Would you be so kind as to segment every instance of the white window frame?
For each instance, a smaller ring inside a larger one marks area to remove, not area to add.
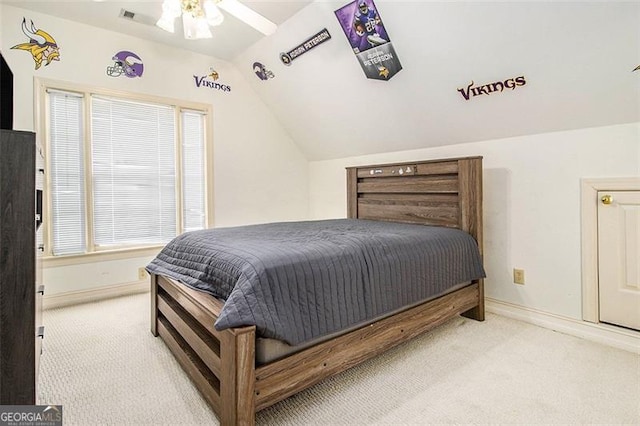
[[[34,78],[34,117],[37,140],[44,152],[45,159],[44,224],[43,238],[45,247],[44,258],[44,265],[49,267],[153,255],[164,245],[118,247],[114,248],[99,248],[94,245],[92,228],[93,204],[90,158],[91,146],[91,95],[148,103],[152,103],[171,106],[175,109],[176,125],[176,160],[176,224],[178,235],[183,231],[182,177],[183,173],[181,149],[182,130],[180,116],[182,110],[202,112],[205,116],[204,129],[205,134],[204,159],[205,187],[205,228],[213,227],[213,140],[212,105],[137,93],[119,91],[47,79]],[[55,90],[76,93],[84,96],[83,108],[85,155],[85,208],[87,249],[86,253],[54,256],[51,251],[53,239],[50,223],[52,208],[52,202],[47,170],[51,170],[49,157],[46,152],[50,152],[50,137],[47,125],[49,110],[47,90]]]

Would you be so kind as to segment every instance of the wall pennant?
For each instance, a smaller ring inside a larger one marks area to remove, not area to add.
[[[218,82],[220,77],[219,73],[211,66],[207,75],[200,76],[194,75],[195,85],[199,88],[209,88],[214,90],[218,90],[224,92],[230,92],[232,88],[228,85]]]
[[[253,70],[256,76],[261,80],[265,81],[269,79],[271,79],[275,77],[275,75],[272,71],[267,69],[262,63],[258,62],[254,62],[253,65]]]
[[[107,67],[106,72],[108,76],[115,77],[125,76],[131,78],[142,77],[144,70],[144,65],[139,55],[129,51],[118,51],[112,58],[114,64]]]
[[[307,52],[328,40],[331,39],[331,36],[327,29],[325,28],[296,47],[287,52],[280,53],[280,58],[282,62],[286,65],[291,65],[291,62]]]
[[[35,63],[35,69],[38,70],[44,61],[46,67],[53,61],[60,61],[60,49],[55,39],[47,32],[41,29],[36,28],[32,20],[30,22],[30,26],[27,26],[26,20],[23,16],[22,27],[22,31],[29,40],[29,42],[16,45],[10,48],[27,51],[31,54]]]
[[[389,80],[402,68],[386,30],[372,0],[356,0],[335,11],[336,16],[367,78],[382,80]]]

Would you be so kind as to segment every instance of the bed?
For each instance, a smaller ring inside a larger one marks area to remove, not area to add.
[[[484,320],[484,300],[483,281],[481,277],[462,282],[424,302],[411,304],[365,322],[355,321],[355,325],[344,330],[328,333],[329,329],[320,330],[321,338],[274,331],[255,314],[255,324],[245,325],[242,317],[235,323],[229,320],[224,301],[207,292],[196,290],[192,282],[187,285],[157,267],[151,274],[151,331],[154,336],[160,336],[218,416],[222,425],[254,425],[256,412],[272,405],[331,376],[341,372],[443,323],[454,316],[461,314],[480,321]],[[347,193],[348,219],[359,219],[358,223],[383,222],[429,225],[462,230],[475,241],[477,251],[482,255],[482,157],[465,157],[404,163],[351,167],[347,169]],[[285,349],[266,359],[258,359],[266,336],[267,340],[285,340]]]

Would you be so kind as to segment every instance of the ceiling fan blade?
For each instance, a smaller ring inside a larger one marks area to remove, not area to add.
[[[256,12],[238,1],[239,0],[220,0],[217,6],[256,29],[257,30],[266,35],[272,35],[277,29],[277,25]]]

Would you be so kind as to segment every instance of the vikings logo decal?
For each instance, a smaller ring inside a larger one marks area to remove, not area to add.
[[[218,82],[220,76],[219,72],[214,69],[213,67],[209,67],[209,72],[205,75],[193,75],[195,81],[196,87],[209,88],[226,92],[231,92],[231,86]]]
[[[275,77],[274,73],[270,70],[267,69],[264,65],[259,62],[255,62],[253,65],[253,70],[257,77],[261,80],[265,81],[267,80]]]
[[[50,34],[41,29],[37,29],[32,20],[29,28],[26,23],[26,18],[23,17],[22,28],[23,33],[29,38],[29,43],[22,43],[14,46],[10,49],[15,49],[28,51],[32,56],[35,62],[35,69],[38,70],[44,61],[46,66],[50,64],[53,61],[60,61],[60,52],[56,41]]]
[[[141,77],[144,70],[144,66],[140,57],[135,53],[128,51],[120,51],[113,56],[114,64],[107,67],[106,74],[113,77],[125,76],[129,78]]]
[[[383,77],[386,79],[387,79],[389,75],[389,71],[386,67],[382,66],[378,66],[378,72],[379,76]]]

